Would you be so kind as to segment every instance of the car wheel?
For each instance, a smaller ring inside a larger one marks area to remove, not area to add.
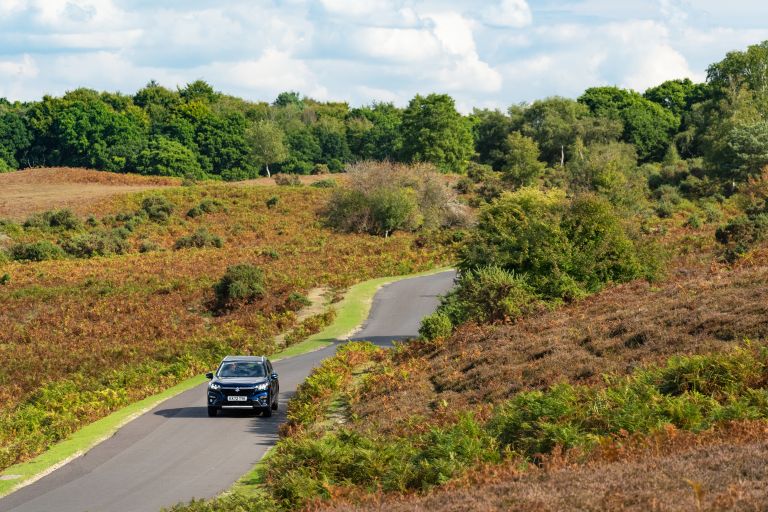
[[[262,415],[265,417],[271,417],[272,415],[272,409],[271,407],[267,407],[262,410]]]
[[[218,412],[218,408],[213,406],[208,406],[207,409],[207,413],[209,417],[213,417],[217,416]]]
[[[273,403],[272,402],[271,408],[273,411],[277,411],[278,409],[278,399],[276,398]]]

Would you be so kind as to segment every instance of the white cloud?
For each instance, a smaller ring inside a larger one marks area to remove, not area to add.
[[[524,27],[530,25],[533,20],[532,12],[526,0],[499,0],[498,4],[493,6],[486,11],[485,20],[490,25],[518,28]]]

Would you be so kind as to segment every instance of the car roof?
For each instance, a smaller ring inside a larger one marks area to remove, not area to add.
[[[258,356],[236,355],[228,355],[221,361],[224,362],[240,361],[247,362],[265,362],[266,358],[263,356]]]

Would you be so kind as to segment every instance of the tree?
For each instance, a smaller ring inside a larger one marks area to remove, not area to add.
[[[516,131],[509,134],[506,139],[503,148],[503,152],[501,170],[503,176],[506,181],[517,187],[529,185],[544,172],[545,164],[539,161],[540,154],[538,144],[531,138],[525,136]]]
[[[641,96],[635,92],[613,87],[597,87],[588,89],[577,101],[588,106],[591,112],[597,116],[621,120],[624,125],[622,140],[635,145],[639,158],[643,161],[657,161],[662,158],[680,125],[680,118],[660,105]]]
[[[403,134],[403,155],[406,160],[412,162],[431,162],[443,171],[464,172],[474,151],[469,122],[456,111],[454,100],[448,95],[431,94],[425,97],[418,95],[412,99],[403,114],[402,130]]]
[[[299,109],[304,109],[304,102],[302,101],[300,93],[295,91],[286,91],[279,94],[273,103],[273,106],[280,107],[284,107],[293,106]]]
[[[0,105],[0,160],[3,160],[10,168],[17,169],[20,165],[20,160],[25,155],[31,144],[33,139],[20,113],[4,106]]]
[[[139,173],[147,175],[178,176],[200,179],[205,177],[194,152],[180,143],[162,136],[158,136],[153,138],[145,149],[141,151],[137,158],[136,168]]]
[[[647,99],[656,103],[678,116],[682,116],[686,112],[690,110],[692,105],[705,100],[709,93],[709,89],[706,84],[697,84],[686,78],[681,80],[669,80],[655,87],[647,89],[643,96]]]
[[[208,83],[202,80],[196,80],[195,82],[189,83],[183,88],[179,90],[179,95],[185,102],[204,101],[202,102],[212,103],[216,101],[219,95]]]
[[[478,162],[490,165],[496,171],[500,171],[504,164],[507,138],[515,128],[511,118],[497,110],[476,110],[471,115],[473,122],[472,130]]]
[[[246,138],[251,148],[252,154],[257,163],[264,166],[268,177],[272,176],[268,165],[285,161],[288,157],[288,151],[284,143],[285,136],[284,132],[274,123],[270,121],[259,121],[251,126],[246,133]]]
[[[402,149],[402,135],[401,128],[403,111],[390,103],[374,103],[373,105],[351,110],[347,122],[347,140],[354,159],[359,160],[396,160]]]
[[[760,101],[765,101],[768,96],[768,40],[758,44],[749,46],[746,51],[730,51],[722,61],[710,65],[707,71],[707,81],[720,95],[733,94],[741,88],[746,88],[755,93]]]
[[[552,97],[536,101],[529,107],[525,109],[523,116],[524,122],[521,132],[537,141],[543,160],[551,164],[559,162],[561,166],[565,164],[565,149],[573,144],[578,137],[583,138],[581,120],[589,115],[589,109],[584,105],[570,99],[558,97]]]
[[[733,176],[740,181],[745,181],[749,177],[758,176],[762,170],[768,163],[768,120],[754,123],[736,125],[728,135],[728,144],[736,156],[734,163],[738,170]]]

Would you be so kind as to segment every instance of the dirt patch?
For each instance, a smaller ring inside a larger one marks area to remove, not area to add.
[[[168,186],[180,185],[181,181],[175,178],[149,177],[73,168],[35,168],[0,175],[0,217],[22,220],[32,213],[58,208],[70,208],[78,214],[86,214],[94,202],[116,195]]]

